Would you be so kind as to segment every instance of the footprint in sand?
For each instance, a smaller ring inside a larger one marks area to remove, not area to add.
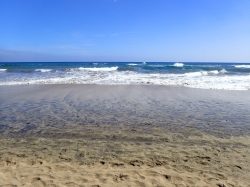
[[[27,164],[29,166],[38,166],[43,164],[43,162],[41,161],[36,161],[30,160],[32,161],[28,161]]]
[[[129,164],[133,166],[140,166],[144,164],[144,162],[139,160],[132,160],[132,162],[131,160]]]
[[[29,179],[25,182],[31,184],[32,184],[36,182],[36,181],[40,181],[42,179],[39,177],[36,177]]]
[[[46,186],[45,182],[39,177],[33,177],[35,178],[28,179],[26,182],[26,184],[32,184],[34,186],[38,187],[42,187]]]
[[[118,182],[127,180],[129,177],[129,175],[123,174],[118,174],[120,175],[115,175],[113,178],[114,182]]]
[[[6,160],[5,164],[7,165],[5,166],[15,166],[16,164],[16,162],[13,162],[9,160]]]

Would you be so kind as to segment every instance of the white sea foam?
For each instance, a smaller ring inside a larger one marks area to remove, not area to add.
[[[144,65],[146,65],[146,62],[141,63]]]
[[[218,72],[224,74],[228,72],[224,69],[223,68],[221,71]]]
[[[250,68],[250,65],[234,65],[235,68]]]
[[[93,63],[94,66],[95,64],[95,66],[99,64],[97,63]]]
[[[179,67],[183,67],[185,65],[182,63],[176,63],[172,66]]]
[[[221,74],[226,73],[228,72],[224,69],[220,71],[216,70],[208,71],[206,71],[192,72],[183,74],[189,77],[206,76],[209,75],[216,75],[220,73],[223,73]]]
[[[208,72],[205,71],[188,73],[184,74],[160,74],[156,73],[148,74],[144,74],[131,71],[103,71],[101,73],[94,71],[81,71],[73,71],[69,74],[66,73],[62,76],[50,77],[55,75],[53,74],[47,74],[50,76],[42,77],[34,77],[18,79],[19,78],[14,78],[11,80],[6,81],[0,80],[0,85],[27,84],[88,84],[111,85],[149,85],[147,84],[156,85],[170,85],[190,87],[194,88],[211,89],[239,90],[250,90],[250,75],[238,76],[229,76],[225,75],[221,76],[209,76]]]
[[[219,74],[219,71],[217,70],[212,70],[214,71],[209,71],[208,74],[216,74],[214,75]]]
[[[6,69],[0,69],[0,72],[4,72],[8,70]]]
[[[77,69],[79,70],[84,71],[114,71],[118,69],[117,65],[116,67],[112,67],[108,68],[108,67],[99,68],[93,67],[95,68],[85,68],[81,67]]]
[[[195,77],[199,76],[208,75],[208,72],[206,71],[198,71],[200,72],[195,72],[185,73],[184,75],[188,76],[189,77]]]
[[[35,69],[36,72],[40,72],[44,73],[51,72],[53,70],[51,69]]]
[[[130,63],[126,65],[133,66],[135,66],[139,64]]]

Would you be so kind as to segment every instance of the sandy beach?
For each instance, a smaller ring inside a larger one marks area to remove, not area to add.
[[[250,186],[250,106],[249,91],[238,91],[208,90],[166,86],[138,86],[64,85],[23,85],[21,86],[0,86],[0,118],[1,122],[0,131],[0,186],[97,186],[101,187],[110,186],[186,186],[245,187]]]

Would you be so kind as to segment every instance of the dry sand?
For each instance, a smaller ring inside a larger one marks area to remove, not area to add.
[[[155,86],[105,86],[83,85],[52,85],[30,86],[0,86],[0,116],[1,122],[0,133],[0,186],[132,186],[212,186],[221,187],[226,186],[245,187],[250,186],[250,157],[249,118],[250,105],[249,92],[204,90],[173,87]]]

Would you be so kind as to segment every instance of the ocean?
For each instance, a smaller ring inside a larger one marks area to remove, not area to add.
[[[195,88],[208,89],[241,90],[250,90],[250,63],[192,63],[188,62],[184,63],[174,62],[97,62],[12,62],[0,62],[0,85],[38,84],[89,84],[112,85],[161,85],[182,86]]]

